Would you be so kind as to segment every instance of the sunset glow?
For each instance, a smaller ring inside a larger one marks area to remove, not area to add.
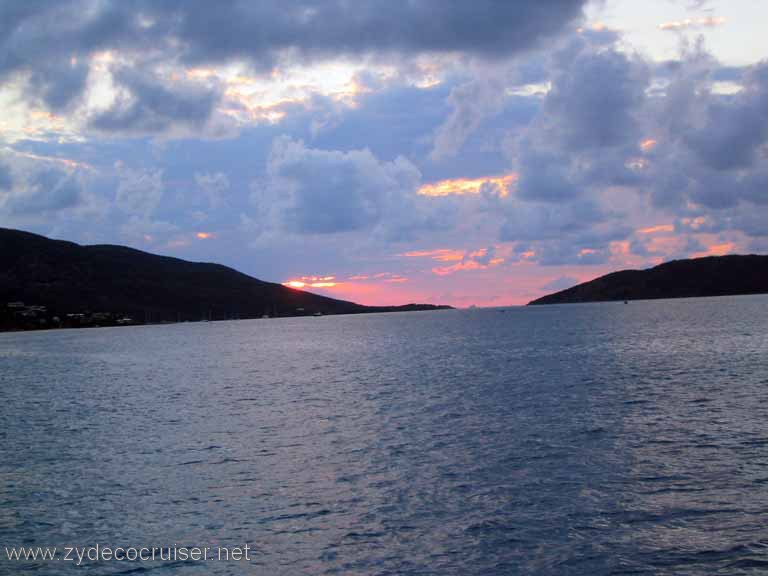
[[[338,286],[339,282],[335,282],[335,276],[306,276],[298,279],[291,280],[283,283],[284,286],[298,289],[311,288],[332,288]]]
[[[655,148],[658,144],[658,141],[654,139],[646,139],[640,143],[640,147],[643,152],[649,152]]]
[[[429,258],[440,261],[460,261],[464,256],[464,251],[447,249],[437,249],[433,250],[413,251],[402,254],[402,256],[413,258]]]
[[[665,232],[674,232],[674,225],[670,224],[664,224],[642,228],[638,230],[638,233],[643,234],[653,234]]]
[[[706,254],[768,253],[766,171],[768,120],[760,113],[768,99],[768,36],[764,32],[768,3],[756,0],[606,0],[490,2],[487,8],[453,2],[350,3],[298,2],[285,6],[266,3],[148,2],[139,6],[116,0],[65,0],[37,3],[9,0],[26,8],[8,12],[4,43],[9,54],[0,88],[0,219],[1,225],[82,244],[117,244],[193,261],[217,262],[264,281],[377,304],[395,304],[410,298],[436,303],[520,303],[570,280]]]
[[[472,195],[480,194],[483,190],[485,185],[490,190],[496,190],[500,197],[505,197],[509,195],[511,189],[518,180],[518,174],[509,174],[504,176],[470,179],[455,179],[443,180],[435,183],[425,184],[419,188],[418,195],[437,197],[441,197],[453,195]]]

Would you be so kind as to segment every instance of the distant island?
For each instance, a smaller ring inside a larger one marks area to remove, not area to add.
[[[425,304],[410,304],[402,306],[365,306],[352,302],[330,298],[259,280],[222,265],[210,263],[198,263],[152,254],[123,246],[107,245],[82,246],[71,242],[55,240],[23,231],[0,228],[0,330],[117,325],[312,315],[349,314],[447,309],[451,307]]]
[[[626,270],[612,273],[562,291],[545,296],[528,303],[532,305],[651,299],[738,295],[768,293],[768,256],[752,255],[730,255],[671,261],[646,270]]]

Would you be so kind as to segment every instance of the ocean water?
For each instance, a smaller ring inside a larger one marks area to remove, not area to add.
[[[447,575],[768,574],[768,296],[749,297],[226,322],[9,334],[0,334],[0,574],[82,574]],[[83,561],[63,560],[64,547],[94,547],[250,547],[249,560]],[[57,561],[7,560],[5,547],[58,547]]]

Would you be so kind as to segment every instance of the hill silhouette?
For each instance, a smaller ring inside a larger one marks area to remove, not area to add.
[[[593,280],[532,301],[529,305],[648,299],[717,296],[768,293],[768,256],[752,255],[730,255],[671,261],[646,270],[626,270],[612,273]]]
[[[44,306],[61,314],[110,312],[133,317],[142,322],[261,317],[264,313],[273,316],[288,316],[312,314],[341,314],[434,309],[448,307],[414,304],[403,306],[372,307],[326,297],[286,287],[280,284],[262,281],[222,265],[210,263],[196,263],[170,257],[156,255],[123,246],[109,245],[82,246],[71,242],[51,239],[23,231],[0,228],[0,306],[16,301]]]

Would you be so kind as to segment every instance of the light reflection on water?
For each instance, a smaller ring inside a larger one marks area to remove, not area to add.
[[[768,296],[468,311],[268,320],[0,335],[0,545],[250,546],[256,550],[250,562],[144,564],[105,562],[80,567],[79,574],[109,574],[141,569],[178,574],[649,574],[756,574],[768,571],[768,419]],[[77,569],[69,563],[12,564],[1,558],[0,573],[66,574]]]

